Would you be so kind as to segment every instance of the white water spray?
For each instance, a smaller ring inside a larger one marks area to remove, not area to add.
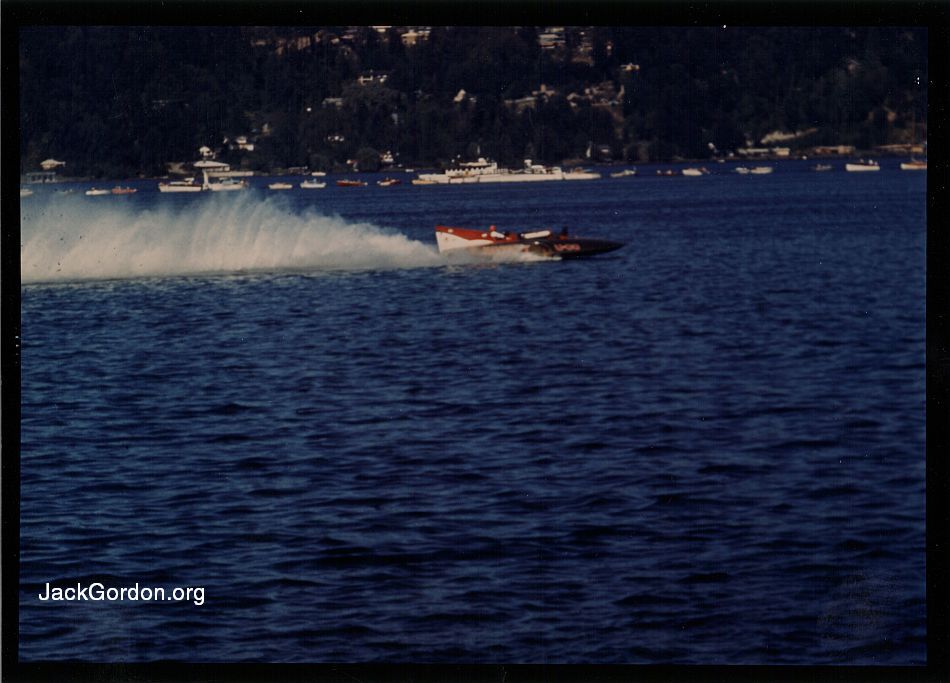
[[[313,209],[297,214],[275,200],[253,197],[203,197],[204,201],[183,207],[155,207],[145,210],[107,199],[98,205],[82,197],[67,196],[22,206],[21,231],[21,278],[23,283],[167,276],[254,271],[410,268],[444,265],[435,247],[368,223],[353,223],[339,217],[321,215]]]

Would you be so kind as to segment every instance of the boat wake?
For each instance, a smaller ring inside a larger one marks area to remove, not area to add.
[[[455,265],[475,265],[549,262],[560,259],[528,251],[518,251],[502,249],[474,249],[472,250],[455,250],[441,253],[440,257],[443,263]]]
[[[447,261],[438,254],[436,247],[368,223],[351,222],[337,216],[326,216],[312,209],[298,214],[274,199],[209,197],[198,206],[142,209],[131,206],[92,206],[82,198],[67,196],[24,207],[21,222],[21,282],[26,283],[215,274],[254,271],[291,271],[416,268],[446,265]]]

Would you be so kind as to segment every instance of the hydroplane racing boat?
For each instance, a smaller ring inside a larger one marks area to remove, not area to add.
[[[521,233],[497,230],[494,225],[485,230],[443,226],[439,225],[435,227],[437,245],[440,253],[471,249],[491,253],[502,253],[499,250],[517,253],[530,253],[534,255],[553,258],[575,258],[586,257],[609,252],[621,248],[623,243],[599,239],[569,236],[566,228],[558,233],[548,229]]]

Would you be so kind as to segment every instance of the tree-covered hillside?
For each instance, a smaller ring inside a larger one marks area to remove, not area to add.
[[[525,157],[550,164],[583,157],[632,161],[701,158],[774,139],[791,148],[843,144],[864,148],[923,139],[927,126],[927,33],[925,29],[877,28],[698,28],[466,27],[35,27],[20,31],[21,170],[34,170],[49,157],[67,161],[68,175],[163,175],[166,162],[193,160],[204,145],[235,166],[260,170],[294,166],[328,168],[357,159],[362,170],[375,168],[388,150],[399,164],[421,166],[481,155],[518,166]]]

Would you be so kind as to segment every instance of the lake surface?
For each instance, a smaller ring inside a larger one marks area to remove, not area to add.
[[[20,656],[23,661],[463,662],[745,664],[923,664],[926,660],[925,523],[925,336],[926,174],[898,171],[898,160],[884,160],[880,173],[811,172],[811,162],[781,162],[769,176],[741,176],[718,164],[710,176],[665,178],[642,166],[639,177],[541,184],[440,187],[342,188],[269,193],[263,178],[249,192],[162,196],[153,181],[134,182],[135,196],[84,197],[85,185],[41,187],[22,201],[22,422]],[[576,234],[624,241],[623,250],[589,260],[512,263],[448,262],[436,253],[432,227],[439,223],[519,229],[569,226]],[[46,586],[203,588],[203,601],[41,601]]]

